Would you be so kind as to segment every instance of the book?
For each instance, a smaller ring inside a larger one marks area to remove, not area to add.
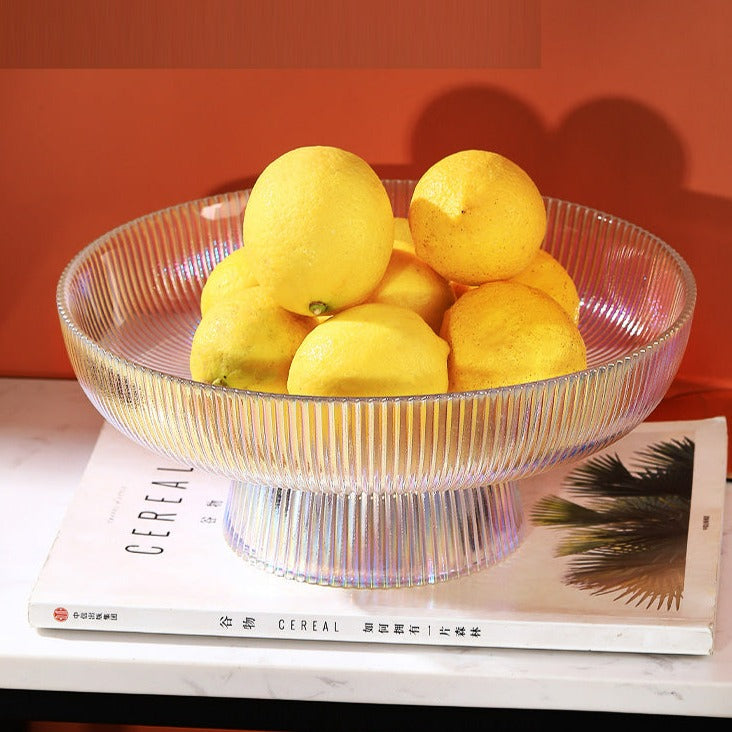
[[[28,601],[28,620],[36,628],[347,642],[688,654],[705,655],[713,652],[726,486],[727,424],[722,417],[692,421],[643,423],[619,441],[591,456],[520,481],[526,527],[521,545],[503,561],[469,575],[431,585],[390,589],[354,589],[319,586],[277,576],[241,559],[226,543],[222,528],[230,480],[167,459],[144,448],[105,424]]]

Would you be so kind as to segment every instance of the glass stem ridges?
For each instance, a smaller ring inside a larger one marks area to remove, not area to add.
[[[466,575],[501,561],[518,547],[522,538],[524,525],[522,504],[516,482],[456,490],[382,494],[314,492],[232,481],[227,501],[224,532],[228,544],[237,555],[278,576],[331,587],[380,588],[426,585]]]

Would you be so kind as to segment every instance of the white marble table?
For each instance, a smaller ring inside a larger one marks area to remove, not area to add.
[[[38,694],[39,703],[57,692],[69,692],[68,697],[112,699],[177,699],[189,705],[194,700],[258,700],[262,705],[320,702],[333,704],[413,706],[421,711],[449,707],[471,710],[554,710],[732,718],[732,516],[727,512],[715,653],[708,657],[466,648],[462,649],[299,641],[210,638],[34,630],[26,620],[26,600],[90,454],[102,421],[75,381],[4,378],[0,380],[0,722],[3,711]],[[160,716],[149,723],[165,723]]]

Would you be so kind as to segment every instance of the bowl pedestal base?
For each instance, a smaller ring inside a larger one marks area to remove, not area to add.
[[[502,560],[518,547],[522,538],[524,521],[520,494],[516,482],[455,490],[399,494],[322,493],[237,482],[233,482],[228,493],[224,529],[226,541],[237,555],[276,575],[310,583],[336,587],[383,588],[432,584],[472,573]]]

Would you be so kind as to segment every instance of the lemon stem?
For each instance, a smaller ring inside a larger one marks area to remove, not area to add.
[[[328,306],[324,303],[320,301],[314,301],[309,304],[309,310],[313,315],[317,316],[321,315],[328,311]]]

